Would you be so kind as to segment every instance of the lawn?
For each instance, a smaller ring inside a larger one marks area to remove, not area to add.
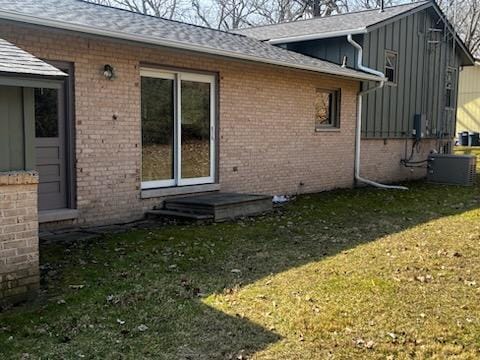
[[[41,249],[42,291],[37,301],[0,313],[0,358],[5,359],[77,359],[251,359],[424,359],[478,359],[480,355],[480,186],[473,188],[431,185],[418,182],[408,184],[410,191],[387,191],[365,188],[302,196],[270,215],[220,224],[171,224],[148,230],[138,230],[82,242],[43,245]]]

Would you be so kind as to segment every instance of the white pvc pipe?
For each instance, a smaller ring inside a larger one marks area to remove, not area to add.
[[[367,67],[362,64],[363,54],[363,50],[361,46],[353,40],[352,35],[348,33],[347,37],[347,41],[357,49],[357,67],[358,69],[371,74],[376,75],[382,78],[379,85],[367,90],[360,91],[357,96],[357,117],[355,139],[355,157],[354,166],[355,180],[378,188],[389,189],[408,190],[408,187],[383,184],[361,177],[360,173],[361,163],[361,138],[362,116],[362,103],[363,95],[374,91],[383,87],[386,80],[385,75],[381,72]]]

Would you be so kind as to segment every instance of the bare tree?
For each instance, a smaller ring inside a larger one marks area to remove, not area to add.
[[[459,23],[466,46],[470,49],[470,51],[478,57],[480,54],[480,0],[470,0],[470,6],[468,7],[469,11],[462,11],[462,12],[459,18],[460,23]]]
[[[251,18],[253,18],[257,12],[258,9],[257,0],[191,0],[191,4],[197,18],[198,19],[192,19],[193,21],[212,28],[228,30],[236,29],[244,25],[251,25],[252,23]]]
[[[342,13],[349,10],[349,0],[282,0],[268,1],[268,0],[261,3],[257,3],[257,23],[276,23],[288,21],[294,21],[307,18],[327,16]]]
[[[290,21],[294,21],[303,18],[307,7],[307,2],[287,0],[264,0],[266,1],[257,2],[256,6],[257,8],[257,12],[255,17],[253,17],[252,22],[259,25],[266,24],[272,24]]]
[[[314,17],[328,16],[353,10],[357,10],[379,8],[381,0],[89,0],[92,2],[124,8],[137,12],[171,19],[182,20],[218,29],[229,30],[255,25],[271,24]],[[480,0],[437,0],[439,5],[471,51],[471,52],[480,56]],[[384,5],[388,6],[411,2],[413,0],[385,0]]]
[[[480,0],[442,0],[438,3],[446,15],[448,19],[465,43],[465,44],[474,55],[480,56]]]
[[[90,0],[90,2],[111,6],[123,8],[139,13],[171,19],[180,17],[183,10],[181,0]]]
[[[380,8],[382,0],[350,0],[350,8],[353,10],[373,9]],[[400,1],[388,0],[384,0],[384,5],[385,7],[394,5],[398,3]],[[408,1],[403,1],[403,2],[407,2]]]

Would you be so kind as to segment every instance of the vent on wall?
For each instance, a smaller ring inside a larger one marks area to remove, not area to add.
[[[475,157],[475,161],[473,161],[470,165],[469,179],[468,182],[469,184],[473,185],[475,184],[476,176],[476,167],[477,169],[476,163],[476,159]]]

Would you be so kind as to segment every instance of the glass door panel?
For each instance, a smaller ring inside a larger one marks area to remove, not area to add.
[[[175,148],[175,82],[174,78],[142,77],[141,84],[141,103],[142,119],[142,188],[152,188],[162,186],[170,186],[175,185],[175,163],[174,158]]]
[[[180,186],[210,183],[214,182],[215,129],[214,125],[215,113],[215,88],[213,76],[187,73],[161,71],[153,69],[142,69],[141,76],[142,140],[142,189],[149,189],[172,186]]]
[[[59,138],[59,112],[58,107],[59,91],[58,89],[42,88],[37,88],[34,90],[35,100],[35,132],[37,138]]]
[[[211,165],[210,151],[211,129],[211,96],[210,83],[197,82],[191,81],[181,81],[181,179],[206,178],[210,177]]]

